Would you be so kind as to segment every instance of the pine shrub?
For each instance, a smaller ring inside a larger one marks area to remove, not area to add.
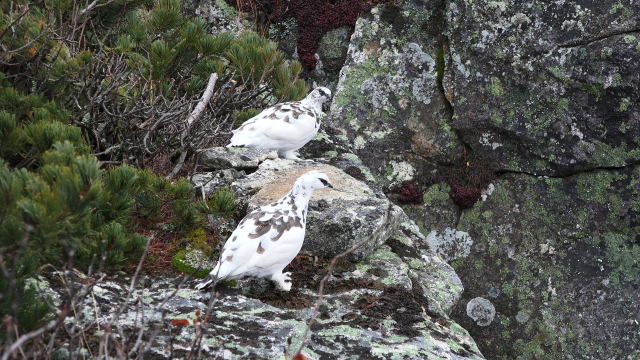
[[[127,270],[138,260],[147,242],[148,223],[162,224],[178,235],[200,225],[202,212],[194,200],[194,189],[185,179],[171,182],[150,171],[133,167],[156,159],[158,154],[170,155],[185,142],[190,150],[222,139],[221,132],[228,131],[234,118],[245,117],[274,102],[303,98],[308,89],[300,76],[301,64],[286,61],[273,43],[252,32],[208,34],[201,19],[184,17],[178,0],[116,0],[82,13],[87,5],[65,0],[39,1],[16,0],[0,3],[0,115],[0,297],[0,318],[9,315],[22,333],[41,325],[52,316],[44,299],[38,297],[30,282],[47,263],[59,268],[97,269],[101,271]],[[219,77],[211,103],[199,124],[194,124],[190,137],[181,138],[185,120],[213,72]],[[222,190],[209,201],[210,212],[229,217],[235,210],[235,199],[230,191]],[[6,340],[0,333],[0,346]],[[87,25],[80,32],[77,24]]]

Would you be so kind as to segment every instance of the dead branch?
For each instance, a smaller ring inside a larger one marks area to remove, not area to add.
[[[209,78],[207,86],[204,92],[200,101],[197,105],[194,110],[189,116],[186,121],[187,123],[187,128],[189,128],[194,121],[199,118],[201,114],[204,110],[212,97],[214,88],[218,77],[217,73],[212,73]]]
[[[63,322],[66,316],[68,311],[68,307],[65,307],[58,315],[57,319],[51,321],[44,326],[25,334],[21,336],[12,344],[6,349],[2,356],[1,360],[8,360],[11,355],[16,351],[20,349],[24,344],[32,339],[36,338],[45,333],[57,327]]]
[[[186,121],[187,124],[181,135],[181,147],[179,160],[176,165],[166,178],[170,179],[175,177],[182,167],[186,158],[188,150],[184,144],[184,140],[189,133],[192,124],[199,118],[211,99],[218,77],[217,73],[212,73],[209,78],[209,80],[201,99],[196,106],[193,111],[189,116]]]

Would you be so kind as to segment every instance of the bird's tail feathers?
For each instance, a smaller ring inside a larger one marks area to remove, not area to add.
[[[195,288],[199,290],[204,291],[212,287],[212,286],[215,287],[218,282],[222,279],[219,275],[220,267],[220,263],[218,263],[214,269],[210,272],[206,279],[202,281],[195,286]]]
[[[196,289],[201,291],[205,291],[212,287],[213,286],[214,288],[218,281],[218,279],[212,277],[208,277],[207,279],[199,283],[195,286]]]

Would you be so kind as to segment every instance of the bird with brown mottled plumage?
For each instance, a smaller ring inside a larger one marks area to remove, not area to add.
[[[332,188],[327,175],[319,171],[309,171],[298,178],[289,192],[276,202],[261,207],[246,215],[225,243],[219,261],[206,280],[197,285],[197,289],[205,289],[223,279],[237,279],[249,276],[269,278],[273,281],[279,289],[286,291],[291,289],[291,274],[282,272],[285,267],[294,259],[301,249],[305,235],[308,203],[315,189]]]

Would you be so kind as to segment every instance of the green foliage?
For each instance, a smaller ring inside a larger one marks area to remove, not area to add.
[[[199,214],[194,204],[194,187],[185,179],[180,179],[168,189],[170,195],[170,199],[173,210],[176,217],[173,223],[177,230],[182,231],[192,228],[198,219]]]
[[[633,238],[627,235],[615,233],[607,233],[602,236],[601,241],[605,244],[607,258],[613,267],[611,277],[614,283],[629,282],[635,281],[636,283],[640,277],[640,246],[635,242]]]
[[[228,188],[220,188],[210,197],[206,201],[206,205],[203,211],[210,214],[216,214],[225,217],[229,217],[233,216],[236,212],[236,198],[232,191]]]
[[[122,146],[124,155],[117,159],[129,164],[132,156],[125,147],[129,144],[141,151],[139,134],[149,131],[141,125],[158,103],[169,104],[157,112],[173,113],[180,126],[191,101],[200,95],[212,72],[220,76],[215,100],[229,94],[228,108],[215,107],[221,119],[235,113],[235,119],[248,118],[258,112],[254,108],[278,101],[303,98],[308,89],[300,76],[301,64],[286,62],[273,43],[253,33],[210,35],[201,19],[184,16],[178,0],[118,0],[95,7],[87,15],[79,12],[85,8],[69,0],[35,1],[18,0],[0,3],[0,55],[3,61],[0,65],[0,234],[0,256],[10,271],[0,274],[0,317],[11,316],[22,332],[44,324],[49,310],[29,282],[44,264],[85,269],[92,265],[104,271],[126,269],[138,259],[146,243],[147,225],[151,223],[171,224],[161,229],[182,232],[198,226],[203,211],[196,206],[193,187],[184,179],[173,183],[147,170],[141,170],[129,165],[106,167],[93,154],[115,146]],[[207,212],[230,217],[236,211],[235,198],[229,189],[221,189],[207,201]],[[162,143],[175,147],[176,141],[162,139]],[[167,131],[173,133],[178,126],[174,122]],[[120,114],[139,114],[129,118]]]
[[[69,114],[51,102],[45,101],[41,95],[23,95],[9,85],[5,78],[4,74],[0,73],[0,108],[4,109],[0,113],[0,156],[8,161],[10,165],[35,167],[40,165],[44,152],[50,149],[55,142],[68,141],[73,144],[77,151],[84,154],[88,153],[88,148],[83,140],[80,128],[67,124]]]
[[[122,34],[117,38],[115,50],[127,56],[128,65],[151,83],[157,90],[157,94],[169,95],[180,89],[175,86],[181,83],[180,79],[187,78],[183,90],[190,94],[201,91],[206,84],[211,73],[217,73],[220,79],[232,78],[248,87],[255,87],[266,84],[273,88],[273,93],[276,98],[286,100],[302,98],[307,93],[307,88],[303,80],[298,78],[302,68],[298,62],[288,63],[277,49],[277,45],[253,32],[245,32],[236,37],[228,33],[214,35],[206,33],[206,23],[200,18],[189,18],[182,15],[179,0],[158,0],[152,10],[139,9],[128,14],[127,21]]]

